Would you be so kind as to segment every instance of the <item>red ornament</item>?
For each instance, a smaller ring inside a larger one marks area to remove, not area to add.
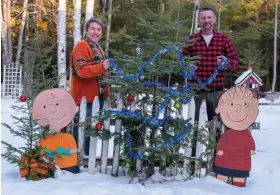
[[[102,130],[103,124],[100,122],[99,121],[96,125],[96,127],[98,130]]]
[[[134,96],[133,95],[129,95],[127,98],[128,101],[131,102],[135,100]]]
[[[19,99],[20,99],[21,102],[25,102],[27,98],[25,95],[21,95]]]

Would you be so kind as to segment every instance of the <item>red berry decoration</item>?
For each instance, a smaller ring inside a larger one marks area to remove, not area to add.
[[[99,121],[96,125],[96,127],[98,130],[102,130],[103,124],[100,122]]]
[[[20,99],[21,102],[25,102],[27,98],[25,95],[21,95],[19,99]]]
[[[127,98],[128,101],[131,102],[135,100],[134,96],[133,95],[129,95]]]

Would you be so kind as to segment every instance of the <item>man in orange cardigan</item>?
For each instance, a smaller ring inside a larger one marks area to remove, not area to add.
[[[92,109],[92,102],[96,96],[99,96],[100,104],[100,111],[103,107],[104,103],[104,99],[108,98],[110,93],[108,85],[103,81],[107,76],[107,70],[109,69],[110,65],[109,61],[106,58],[105,54],[102,49],[97,42],[101,39],[104,25],[101,20],[95,17],[91,17],[87,22],[85,26],[85,35],[84,40],[79,41],[74,48],[71,55],[70,64],[72,68],[72,72],[71,87],[70,92],[75,101],[77,105],[80,105],[82,97],[85,96],[87,101],[87,117],[91,117]],[[85,137],[85,155],[89,155],[89,137]],[[74,127],[73,134],[76,140],[78,140],[78,127]],[[78,118],[79,116],[79,112],[76,116]]]

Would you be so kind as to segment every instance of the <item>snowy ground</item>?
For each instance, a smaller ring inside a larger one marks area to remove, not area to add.
[[[27,181],[19,177],[18,167],[11,165],[2,159],[1,162],[2,195],[20,195],[24,194],[35,195],[48,195],[46,194],[59,195],[63,194],[72,195],[81,195],[85,194],[102,195],[158,195],[232,195],[240,194],[253,195],[280,195],[280,119],[280,105],[270,106],[265,106],[260,106],[260,112],[257,121],[261,123],[261,130],[254,130],[253,134],[256,144],[257,154],[252,159],[252,166],[251,177],[248,179],[247,188],[240,188],[234,187],[219,181],[212,177],[197,178],[190,181],[172,182],[168,182],[161,184],[154,184],[147,182],[146,187],[139,184],[128,184],[130,178],[124,177],[113,178],[109,175],[103,175],[98,173],[94,175],[85,172],[75,175],[69,175],[55,179],[47,179],[39,181]],[[5,122],[12,125],[12,120],[9,114],[14,114],[19,115],[19,113],[13,113],[9,106],[15,102],[12,100],[1,100],[1,122]],[[20,146],[25,143],[20,138],[12,137],[5,127],[1,126],[1,139],[9,142],[16,146]],[[1,152],[3,152],[3,146],[1,146]]]

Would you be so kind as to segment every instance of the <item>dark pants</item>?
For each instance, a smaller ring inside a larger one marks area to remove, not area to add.
[[[198,121],[199,119],[199,113],[201,104],[204,98],[206,100],[206,104],[208,121],[211,121],[217,115],[215,111],[216,107],[217,108],[220,96],[221,96],[224,91],[218,90],[220,91],[213,91],[209,92],[203,91],[197,93],[195,97],[195,121]],[[220,132],[217,131],[216,134],[216,141],[217,143],[220,137]],[[192,156],[195,156],[195,149],[193,149],[192,152]],[[213,167],[215,167],[215,155],[214,156],[214,160]],[[216,150],[214,150],[214,155],[215,153],[216,155]],[[196,134],[196,132],[194,136],[198,136]],[[219,118],[218,119],[219,121]]]
[[[84,151],[85,155],[89,155],[89,149],[90,141],[90,137],[88,136],[84,138]],[[92,115],[92,103],[87,103],[87,107],[86,116],[88,119],[91,119]],[[73,131],[73,135],[77,143],[78,143],[78,126],[74,126]],[[103,96],[99,96],[99,101],[100,105],[99,110],[102,110],[104,106],[104,98]],[[75,115],[75,120],[74,120],[77,124],[79,120],[79,115],[80,111]],[[80,109],[80,104],[79,107]]]
[[[198,121],[199,119],[199,112],[202,101],[204,99],[206,100],[206,104],[207,110],[208,121],[210,121],[214,118],[213,117],[217,115],[215,111],[216,108],[218,104],[219,99],[223,92],[224,91],[217,91],[209,92],[201,91],[203,92],[198,92],[195,97],[195,121]]]

